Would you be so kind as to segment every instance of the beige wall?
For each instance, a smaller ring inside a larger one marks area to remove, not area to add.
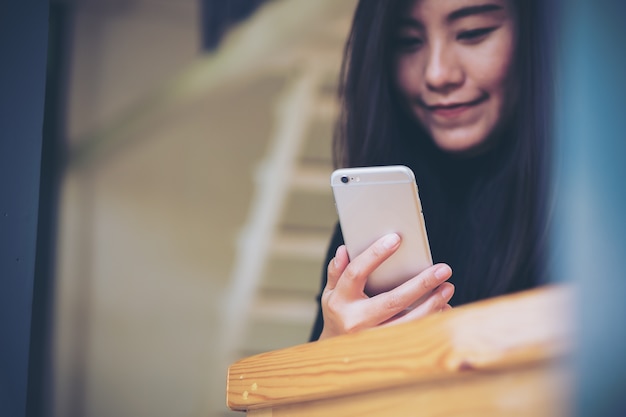
[[[324,250],[336,217],[328,185],[331,128],[337,110],[332,92],[354,1],[276,0],[268,4],[227,38],[218,52],[208,55],[200,54],[197,2],[152,0],[108,2],[91,0],[79,3],[74,38],[69,121],[71,157],[62,193],[55,331],[55,406],[52,414],[58,416],[192,416],[225,415],[225,367],[239,357],[306,341],[315,311],[314,301]]]

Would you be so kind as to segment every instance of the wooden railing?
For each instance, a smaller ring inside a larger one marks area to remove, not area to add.
[[[228,370],[227,405],[234,410],[247,411],[249,416],[323,416],[328,417],[353,416],[558,416],[567,415],[572,372],[569,362],[573,349],[573,289],[566,287],[552,286],[483,301],[434,315],[412,323],[379,328],[257,355],[234,363]]]

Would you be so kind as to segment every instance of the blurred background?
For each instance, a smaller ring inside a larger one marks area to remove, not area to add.
[[[328,184],[332,130],[337,111],[335,92],[342,50],[356,0],[49,0],[0,1],[0,234],[0,414],[38,416],[65,417],[136,416],[235,416],[224,406],[227,365],[244,356],[306,342],[312,325],[324,252],[336,218]],[[624,268],[626,189],[624,94],[625,54],[620,42],[624,38],[626,3],[620,0],[548,0],[545,7],[559,6],[549,19],[557,39],[555,188],[557,193],[554,281],[576,281],[582,290],[576,319],[579,326],[575,416],[626,416],[624,400],[626,333],[619,330],[626,315]],[[38,107],[43,98],[43,76],[46,38],[48,42],[45,111]]]
[[[224,403],[227,366],[241,357],[306,342],[313,322],[323,258],[336,218],[329,185],[332,130],[337,112],[336,89],[342,51],[356,1],[312,0],[78,0],[51,3],[48,75],[56,68],[57,102],[47,104],[46,117],[50,128],[50,107],[55,108],[60,158],[56,261],[52,329],[52,415],[57,416],[231,416]]]

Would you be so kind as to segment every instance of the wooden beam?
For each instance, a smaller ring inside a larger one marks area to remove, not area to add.
[[[545,287],[534,290],[475,303],[411,323],[374,329],[250,357],[234,363],[229,369],[227,395],[228,405],[234,410],[248,410],[296,405],[357,395],[375,396],[374,393],[419,385],[425,387],[419,392],[426,392],[439,385],[450,386],[461,383],[466,388],[468,402],[476,393],[463,380],[483,383],[486,389],[495,389],[507,379],[512,382],[511,387],[521,384],[530,390],[527,397],[537,396],[539,402],[545,402],[544,385],[536,383],[554,361],[567,358],[572,349],[573,327],[571,320],[572,289],[564,287]],[[493,376],[487,381],[482,381],[483,374]]]

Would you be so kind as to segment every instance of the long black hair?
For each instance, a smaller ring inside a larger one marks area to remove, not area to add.
[[[452,303],[456,305],[535,286],[544,282],[547,256],[547,215],[549,200],[551,94],[550,43],[546,14],[540,0],[511,0],[517,21],[518,32],[514,61],[516,90],[515,109],[497,131],[498,138],[490,149],[477,156],[464,157],[440,151],[411,115],[403,110],[396,93],[393,80],[394,27],[406,0],[361,0],[357,5],[350,34],[345,49],[339,89],[342,108],[334,139],[334,160],[337,167],[400,164],[409,165],[416,173],[434,262],[448,262],[454,270],[452,281],[457,287]]]

